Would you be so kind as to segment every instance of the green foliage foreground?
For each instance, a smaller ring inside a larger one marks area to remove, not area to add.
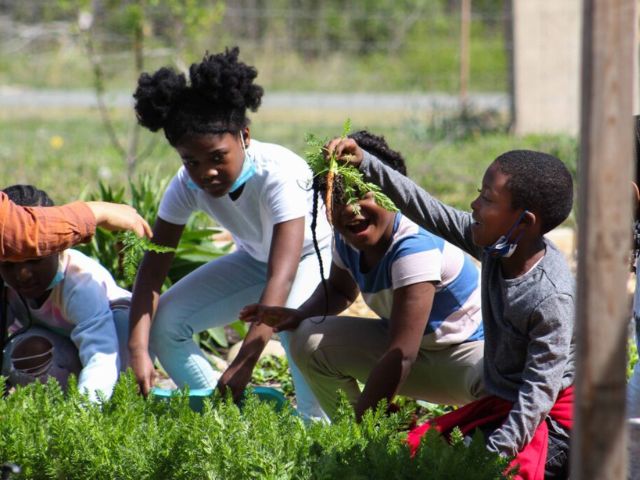
[[[167,403],[147,400],[138,395],[133,375],[127,374],[120,380],[111,399],[100,404],[91,404],[72,386],[65,395],[55,382],[26,386],[0,400],[0,463],[10,461],[23,467],[19,478],[48,479],[219,479],[298,479],[369,478],[499,479],[507,461],[488,452],[480,439],[475,439],[468,448],[459,439],[451,446],[435,434],[426,436],[418,456],[412,460],[404,443],[407,412],[386,416],[381,411],[366,415],[361,425],[354,423],[350,408],[344,406],[338,420],[332,424],[316,423],[307,425],[290,410],[277,411],[251,395],[240,409],[229,401],[207,401],[202,413],[192,412],[184,396]]]

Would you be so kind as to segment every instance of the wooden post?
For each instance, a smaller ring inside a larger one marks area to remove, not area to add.
[[[575,417],[572,445],[571,479],[577,480],[615,480],[626,479],[625,377],[628,322],[630,315],[626,286],[629,269],[628,261],[632,218],[630,181],[633,173],[633,128],[632,124],[634,45],[636,34],[636,0],[584,0],[582,67],[581,154],[580,162],[577,315],[577,367]]]
[[[467,103],[468,91],[468,86],[470,63],[470,34],[471,12],[471,0],[461,0],[460,52],[460,82],[459,86],[460,90],[459,95],[460,107],[464,109]]]
[[[513,0],[505,0],[503,8],[503,13],[504,19],[503,23],[506,55],[507,59],[507,83],[509,102],[509,109],[508,130],[512,133],[516,122],[515,91],[515,85],[514,74],[515,70],[514,59],[515,55],[514,34]]]

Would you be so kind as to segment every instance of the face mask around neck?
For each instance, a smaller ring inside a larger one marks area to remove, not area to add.
[[[252,159],[244,148],[244,142],[242,142],[244,152],[245,152],[242,169],[239,176],[236,179],[230,189],[229,193],[233,193],[246,183],[256,172],[255,164]]]
[[[513,241],[511,239],[511,235],[514,230],[521,222],[528,211],[525,209],[509,230],[506,235],[502,235],[493,245],[484,247],[484,252],[494,257],[501,258],[509,258],[515,251],[523,232]]]

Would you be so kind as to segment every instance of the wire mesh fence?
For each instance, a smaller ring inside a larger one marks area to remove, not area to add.
[[[408,91],[457,93],[460,87],[461,17],[459,0],[365,0],[357,2],[294,0],[240,0],[223,4],[209,0],[193,2],[203,12],[220,12],[211,22],[188,34],[191,13],[185,10],[176,16],[171,1],[159,2],[143,10],[145,67],[152,68],[164,64],[184,66],[199,59],[205,50],[218,51],[226,46],[239,45],[243,59],[256,66],[267,89],[336,92]],[[81,9],[72,2],[41,2],[37,0],[1,0],[0,5],[0,84],[58,88],[91,88],[91,67],[84,51],[78,20]],[[476,0],[472,5],[469,41],[469,91],[506,92],[509,42],[504,39],[508,20],[502,0]],[[127,89],[133,82],[132,38],[125,10],[143,2],[94,0],[87,5],[93,16],[92,34],[98,48],[99,59],[109,77],[110,88]]]

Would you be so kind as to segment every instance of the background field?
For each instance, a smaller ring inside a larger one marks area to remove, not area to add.
[[[575,173],[576,141],[570,137],[543,135],[517,137],[504,133],[504,126],[498,122],[494,128],[484,132],[479,131],[480,127],[458,115],[427,118],[404,112],[389,112],[325,111],[320,112],[265,110],[253,116],[252,134],[255,138],[284,145],[304,155],[306,132],[328,137],[340,134],[344,120],[351,118],[354,130],[365,128],[375,133],[384,135],[391,146],[403,153],[408,164],[409,176],[421,185],[447,202],[466,209],[473,198],[486,166],[499,154],[510,149],[531,148],[551,152],[563,159]],[[60,203],[75,199],[87,192],[96,190],[99,180],[116,186],[125,184],[127,175],[124,161],[110,144],[96,112],[89,110],[74,110],[37,112],[9,111],[5,109],[0,116],[0,177],[5,185],[16,183],[33,183],[46,190]],[[144,132],[141,143],[156,141],[152,154],[140,162],[137,172],[157,172],[162,177],[173,175],[180,165],[179,159],[168,145],[161,133],[154,135]],[[131,111],[116,111],[116,126],[124,135],[134,122]]]

